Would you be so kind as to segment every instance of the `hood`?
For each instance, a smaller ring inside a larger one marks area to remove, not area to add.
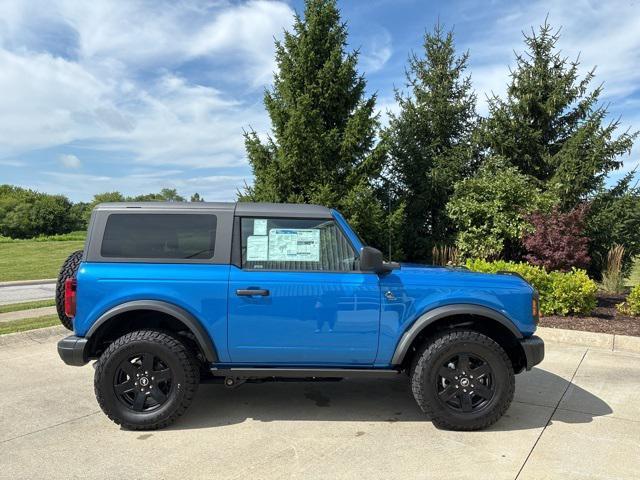
[[[421,284],[432,286],[441,284],[454,285],[462,287],[476,287],[481,286],[487,288],[512,288],[523,287],[533,290],[533,287],[520,276],[503,273],[498,274],[474,272],[464,267],[445,267],[429,265],[409,263],[402,263],[401,268],[392,272],[404,283],[416,285]]]

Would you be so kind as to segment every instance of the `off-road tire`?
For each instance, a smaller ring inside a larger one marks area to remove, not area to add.
[[[82,259],[83,251],[79,250],[74,252],[67,257],[62,266],[57,279],[55,294],[56,309],[59,318],[62,325],[69,330],[73,330],[73,320],[65,314],[64,299],[65,281],[70,278],[75,278]]]
[[[199,374],[197,366],[192,361],[192,355],[185,344],[168,332],[149,330],[142,330],[129,333],[115,340],[102,354],[97,362],[94,377],[94,388],[97,400],[104,413],[115,423],[128,430],[154,430],[168,426],[186,411],[193,400],[199,384]],[[148,352],[164,361],[172,373],[172,387],[167,396],[167,400],[155,410],[144,412],[137,412],[126,406],[115,393],[114,378],[122,362],[133,356]]]
[[[483,429],[499,420],[509,407],[513,399],[515,387],[515,378],[512,363],[503,348],[492,339],[478,332],[466,330],[454,330],[431,338],[425,342],[414,358],[410,372],[410,381],[415,400],[419,406],[431,419],[437,427],[451,430],[468,431]],[[457,353],[469,353],[482,356],[492,369],[492,376],[495,386],[493,397],[479,412],[461,412],[448,407],[438,396],[438,370],[448,357]]]

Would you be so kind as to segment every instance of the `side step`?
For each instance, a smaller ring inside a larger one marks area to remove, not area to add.
[[[392,369],[366,369],[316,368],[252,368],[236,367],[224,368],[212,367],[210,370],[212,375],[217,376],[231,377],[248,379],[277,377],[278,378],[333,378],[392,377],[398,375],[401,371]]]

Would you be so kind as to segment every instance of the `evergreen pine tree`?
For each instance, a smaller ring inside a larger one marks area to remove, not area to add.
[[[579,58],[572,62],[562,56],[556,45],[560,36],[546,21],[537,31],[525,36],[527,51],[516,56],[516,66],[512,73],[505,100],[494,95],[489,100],[489,116],[482,130],[483,143],[492,152],[505,158],[523,173],[537,179],[544,188],[555,191],[565,209],[571,209],[602,185],[607,174],[621,166],[622,161],[618,156],[630,151],[636,133],[625,132],[615,137],[620,121],[606,122],[607,108],[599,104],[602,86],[589,90],[594,74],[594,69],[579,79]]]
[[[274,75],[274,86],[265,92],[264,102],[272,124],[272,133],[263,142],[255,131],[245,133],[245,144],[255,182],[240,195],[240,200],[279,202],[316,203],[339,209],[368,242],[385,250],[388,225],[387,212],[377,193],[384,157],[380,148],[376,148],[376,136],[379,126],[375,111],[375,95],[367,96],[365,78],[357,72],[358,52],[346,53],[347,31],[334,0],[306,0],[304,17],[296,16],[292,32],[285,32],[283,42],[276,41],[276,61],[279,69]]]
[[[424,35],[424,59],[415,54],[410,55],[406,75],[408,94],[397,91],[395,96],[401,111],[396,115],[390,114],[390,123],[384,136],[391,161],[391,183],[394,187],[395,197],[403,200],[405,204],[402,238],[402,246],[407,258],[414,261],[423,261],[429,258],[434,245],[451,242],[454,231],[451,221],[446,214],[445,207],[454,190],[454,184],[470,175],[475,169],[475,154],[471,139],[476,122],[475,103],[470,77],[464,75],[468,59],[468,52],[456,57],[453,31],[444,32],[438,23],[433,32]]]

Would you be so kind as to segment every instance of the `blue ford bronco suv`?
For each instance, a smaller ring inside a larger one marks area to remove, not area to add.
[[[538,321],[538,294],[524,279],[512,274],[481,274],[462,269],[384,262],[380,251],[365,245],[337,211],[314,205],[239,203],[115,203],[98,205],[92,213],[85,249],[71,256],[63,266],[57,287],[61,320],[75,332],[58,343],[59,355],[66,364],[80,366],[96,359],[94,387],[99,405],[108,417],[125,428],[141,430],[165,427],[183,414],[192,401],[200,381],[220,381],[230,388],[249,381],[292,379],[306,380],[407,375],[416,402],[437,426],[457,430],[477,430],[495,423],[509,407],[514,394],[514,374],[530,369],[544,358],[543,340],[533,335]]]

